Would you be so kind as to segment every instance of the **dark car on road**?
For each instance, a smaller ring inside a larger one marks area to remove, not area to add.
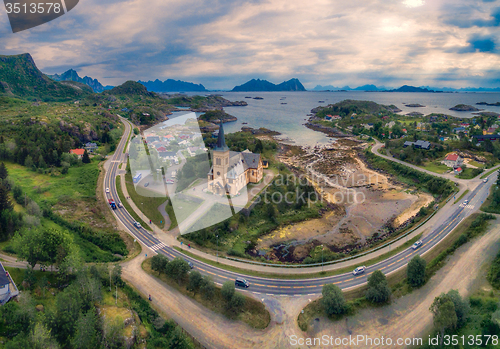
[[[249,282],[244,279],[240,278],[237,278],[235,281],[235,286],[239,286],[241,287],[248,288],[250,284],[249,283]]]

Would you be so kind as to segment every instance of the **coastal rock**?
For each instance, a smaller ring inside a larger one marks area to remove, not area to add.
[[[249,132],[255,135],[269,135],[273,136],[282,135],[279,132],[271,130],[264,128],[255,129],[251,127],[245,126],[244,125],[241,129],[242,132]]]
[[[404,106],[414,108],[424,107],[426,106],[417,103],[413,103],[411,104],[407,104]]]
[[[463,104],[459,104],[454,107],[453,107],[448,110],[461,111],[479,111],[482,110],[475,107],[468,105]]]

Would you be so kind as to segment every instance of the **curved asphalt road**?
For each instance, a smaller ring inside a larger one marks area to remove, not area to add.
[[[368,275],[379,268],[386,275],[396,271],[406,265],[411,258],[417,254],[421,255],[430,250],[444,238],[465,218],[478,209],[489,194],[489,189],[496,178],[496,170],[490,177],[487,183],[482,182],[471,192],[462,199],[469,200],[468,205],[456,204],[452,213],[438,228],[431,232],[422,239],[423,244],[417,251],[409,248],[383,261],[368,267],[364,274],[355,277],[349,273],[321,278],[292,280],[280,279],[272,279],[242,275],[212,266],[191,258],[164,244],[151,233],[143,228],[137,229],[133,224],[135,220],[123,207],[112,211],[116,217],[139,242],[155,251],[164,254],[169,258],[180,257],[192,262],[195,269],[206,275],[210,275],[213,280],[220,284],[228,280],[233,280],[239,276],[244,277],[250,284],[248,291],[257,294],[280,295],[290,296],[297,295],[311,295],[321,293],[323,284],[335,283],[343,290],[366,284]],[[115,181],[119,165],[126,162],[126,157],[123,152],[131,127],[130,123],[122,119],[125,125],[125,132],[112,158],[108,169],[105,175],[104,186],[110,189],[110,194],[105,194],[107,198],[119,199]]]

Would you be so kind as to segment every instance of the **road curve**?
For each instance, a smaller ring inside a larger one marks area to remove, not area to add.
[[[378,269],[387,275],[404,267],[414,255],[423,255],[434,247],[443,239],[464,219],[479,208],[488,195],[490,187],[496,178],[497,172],[493,172],[486,183],[482,181],[463,199],[468,201],[467,205],[461,204],[454,205],[450,215],[435,229],[429,233],[422,239],[423,243],[419,249],[415,250],[408,248],[395,255],[367,268],[364,274],[355,276],[350,273],[320,278],[295,280],[291,279],[273,279],[243,275],[218,268],[189,257],[166,245],[158,239],[150,232],[142,228],[138,229],[132,224],[136,221],[123,207],[112,211],[118,221],[141,243],[157,253],[163,254],[169,258],[181,257],[193,263],[195,269],[205,275],[209,275],[215,282],[221,284],[226,281],[231,281],[238,277],[242,277],[249,281],[250,287],[245,291],[260,294],[292,296],[311,295],[321,293],[323,285],[332,283],[337,285],[344,290],[361,286],[367,282],[367,277],[374,271]],[[125,126],[125,132],[111,160],[105,175],[104,187],[110,189],[110,193],[105,193],[107,199],[112,198],[118,201],[119,197],[116,188],[116,177],[121,163],[126,163],[127,159],[123,151],[132,128],[130,123],[126,119],[121,119]]]

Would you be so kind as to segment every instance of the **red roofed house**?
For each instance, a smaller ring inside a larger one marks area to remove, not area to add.
[[[82,158],[85,151],[85,149],[71,149],[70,152],[70,154],[73,154],[77,155],[80,160]]]
[[[461,167],[457,167],[459,168],[454,169],[454,173],[457,175],[463,172],[462,168]]]
[[[165,147],[160,147],[156,149],[158,152],[163,152],[167,151]]]
[[[442,162],[442,163],[448,167],[452,167],[453,168],[461,166],[463,162],[463,158],[461,158],[458,154],[454,153],[449,153],[451,154],[448,154]]]

